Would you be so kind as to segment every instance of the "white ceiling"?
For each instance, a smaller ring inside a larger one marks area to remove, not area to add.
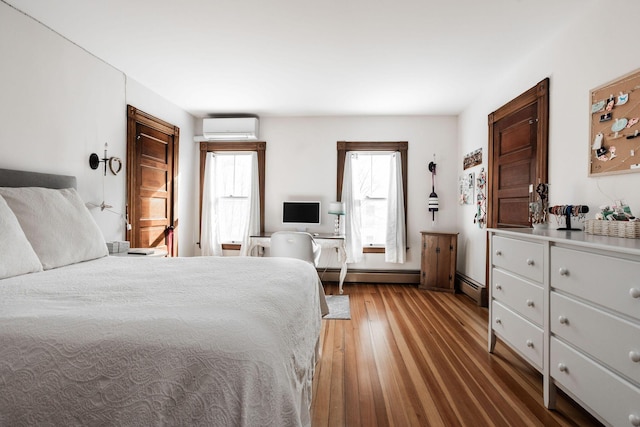
[[[495,78],[564,26],[593,0],[173,0],[59,0],[53,1],[1,0],[24,12],[195,116],[224,113],[247,113],[270,116],[458,114],[477,94],[485,82]]]

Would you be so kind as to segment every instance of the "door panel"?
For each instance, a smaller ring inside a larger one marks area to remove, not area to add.
[[[178,242],[174,235],[177,222],[177,191],[176,185],[179,128],[146,114],[128,105],[129,118],[128,123],[128,197],[130,221],[132,228],[128,236],[132,247],[155,248],[168,251],[171,256],[177,256],[177,246],[172,242]]]
[[[521,189],[523,185],[528,185],[533,178],[531,170],[533,165],[530,159],[525,159],[521,161],[513,161],[513,162],[500,165],[499,176],[499,190]]]
[[[535,116],[535,111],[530,111],[531,109],[528,111],[524,111],[524,121],[520,121],[513,125],[505,129],[501,129],[501,133],[499,141],[499,152],[501,156],[503,156],[529,150],[531,148],[532,128],[527,120],[531,119],[531,116]]]
[[[515,197],[505,198],[507,197],[499,199],[498,214],[498,224],[517,224],[521,222],[522,218],[528,216],[528,198],[521,198]]]
[[[147,226],[141,229],[139,235],[140,243],[141,247],[147,248],[151,248],[166,249],[167,248],[165,235],[166,225],[162,223],[156,226]]]

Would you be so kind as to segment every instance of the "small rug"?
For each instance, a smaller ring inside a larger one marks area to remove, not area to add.
[[[327,295],[326,298],[327,304],[329,309],[329,313],[322,318],[325,319],[348,320],[351,319],[350,310],[350,303],[348,295]]]

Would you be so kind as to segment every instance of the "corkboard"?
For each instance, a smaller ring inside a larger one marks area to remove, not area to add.
[[[640,172],[640,107],[640,69],[604,85],[591,91],[590,104],[591,123],[589,147],[589,176]]]

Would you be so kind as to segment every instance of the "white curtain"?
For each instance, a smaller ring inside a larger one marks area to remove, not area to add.
[[[405,263],[406,250],[404,196],[403,189],[401,156],[399,152],[395,152],[390,157],[391,162],[387,202],[387,223],[385,243],[385,262],[396,263]]]
[[[361,232],[361,216],[359,187],[354,184],[352,170],[353,166],[352,161],[357,154],[351,152],[347,152],[345,161],[342,192],[341,199],[345,204],[345,211],[344,224],[346,244],[347,263],[355,263],[363,260],[363,252]]]
[[[247,220],[245,222],[245,230],[244,230],[240,253],[241,256],[250,256],[249,252],[250,236],[258,234],[260,231],[260,203],[259,184],[258,161],[257,153],[253,152],[251,155],[251,178],[249,207]]]
[[[202,219],[200,243],[202,256],[222,256],[222,246],[220,242],[219,224],[216,205],[217,205],[217,198],[215,180],[216,164],[215,155],[212,153],[207,153],[206,157],[203,190]]]

